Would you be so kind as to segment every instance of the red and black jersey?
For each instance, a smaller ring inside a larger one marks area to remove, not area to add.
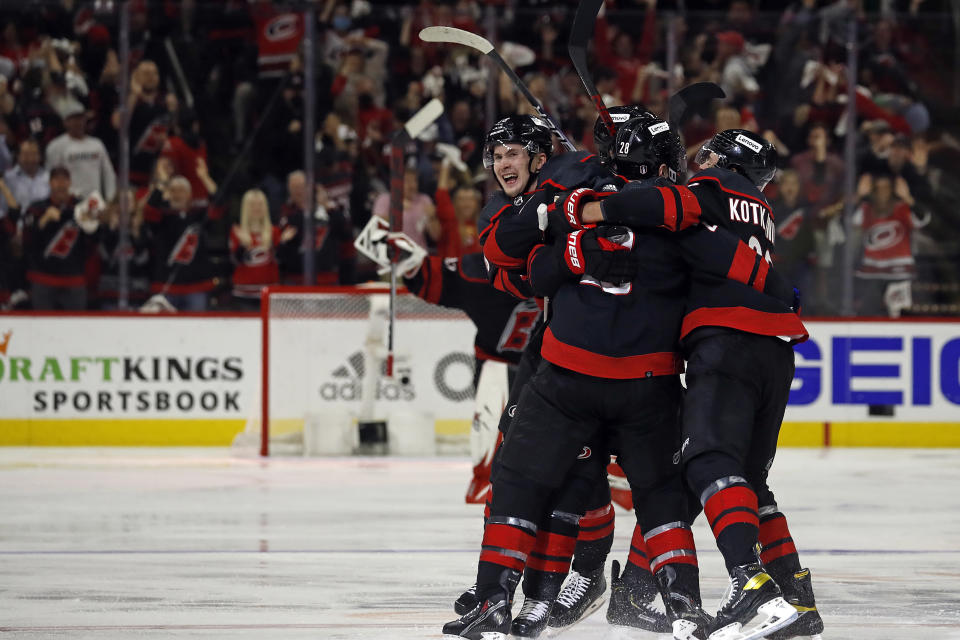
[[[537,209],[541,203],[552,203],[554,194],[580,187],[588,187],[598,191],[616,191],[624,185],[625,181],[600,163],[596,155],[585,152],[570,152],[552,156],[539,172],[537,188],[510,200],[501,192],[488,203],[480,217],[480,241],[484,249],[484,256],[491,265],[503,269],[525,269],[528,254],[535,245],[543,243],[543,234],[538,225]]]
[[[159,192],[154,190],[144,208],[144,219],[151,238],[153,264],[151,282],[151,291],[162,291],[168,280],[173,277],[167,292],[177,295],[210,291],[215,287],[213,266],[210,262],[204,228],[207,220],[215,220],[222,216],[223,208],[213,205],[203,209],[194,207],[181,211],[173,210]]]
[[[768,266],[772,260],[776,231],[772,210],[761,192],[747,179],[732,171],[712,168],[695,175],[686,186],[666,185],[628,191],[606,198],[601,205],[606,221],[638,228],[660,228],[673,232],[690,228],[687,238],[680,237],[686,263],[691,267],[691,286],[681,332],[681,338],[701,326],[726,327],[757,334],[788,337],[793,340],[804,340],[808,335],[803,324],[787,302],[792,296],[792,288]],[[734,244],[722,233],[723,229],[734,236]],[[714,242],[702,232],[714,234]]]
[[[77,203],[75,198],[71,197],[61,206],[54,205],[49,198],[38,202],[28,208],[24,221],[23,233],[24,251],[27,261],[27,277],[29,281],[50,286],[73,287],[85,285],[85,266],[91,245],[91,237],[80,228],[74,216],[74,209]],[[60,220],[50,220],[40,229],[40,221],[49,207],[54,207],[60,210]]]
[[[251,232],[252,247],[243,247],[234,227],[230,230],[229,245],[230,254],[234,264],[233,281],[233,292],[235,296],[259,298],[261,289],[265,286],[279,283],[279,271],[275,250],[280,238],[280,230],[271,225],[269,232],[271,236],[271,243],[269,247],[263,247],[260,232]]]
[[[348,278],[345,267],[351,265],[355,255],[351,224],[341,208],[333,208],[325,211],[322,215],[314,218],[314,236],[313,243],[316,284],[322,285],[341,284]],[[286,202],[281,208],[278,224],[281,235],[289,229],[293,229],[297,233],[288,239],[277,243],[277,257],[280,267],[281,278],[285,282],[300,284],[302,280],[303,268],[303,257],[310,244],[303,236],[304,220],[303,212],[294,203]]]
[[[170,116],[166,109],[165,102],[161,94],[152,103],[142,99],[137,101],[132,111],[130,123],[130,181],[137,186],[146,186],[149,182],[154,163],[164,149],[170,122]]]
[[[460,258],[428,256],[414,277],[404,278],[407,288],[427,302],[464,311],[476,326],[475,351],[478,360],[494,360],[517,364],[534,328],[541,316],[541,310],[533,300],[521,300],[490,286],[481,253],[471,253]]]

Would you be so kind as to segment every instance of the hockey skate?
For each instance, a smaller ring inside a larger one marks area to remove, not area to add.
[[[454,610],[457,615],[463,615],[474,608],[479,603],[476,594],[476,589],[477,585],[473,584],[454,601]]]
[[[553,605],[549,620],[549,627],[556,629],[561,629],[569,627],[579,622],[600,608],[605,601],[606,581],[604,575],[603,566],[588,574],[582,574],[572,571]]]
[[[526,596],[520,611],[513,620],[511,627],[512,637],[535,638],[539,636],[547,626],[553,605],[553,600],[537,600]]]
[[[730,576],[731,582],[727,596],[717,615],[709,640],[752,640],[766,637],[790,624],[798,615],[798,611],[785,601],[778,586],[767,572],[759,564],[753,563],[734,567]],[[748,627],[747,624],[759,616],[763,616],[762,620]]]
[[[498,589],[482,600],[478,599],[476,606],[458,619],[443,625],[443,632],[445,636],[456,638],[466,638],[470,640],[505,640],[511,630],[511,596],[520,578],[520,572],[506,568],[501,575]]]
[[[784,599],[798,611],[798,616],[795,621],[782,629],[768,636],[772,640],[787,640],[791,638],[808,637],[812,640],[821,640],[821,634],[824,628],[822,619],[817,609],[814,597],[809,569],[803,569],[778,583],[781,587]]]
[[[699,590],[699,573],[696,567],[680,564],[669,564],[664,566],[655,573],[656,578],[675,640],[705,640],[714,621],[712,617],[703,610]]]
[[[612,571],[610,599],[606,615],[607,619],[610,624],[634,627],[658,633],[665,633],[671,631],[671,624],[665,613],[656,609],[652,604],[658,594],[657,587],[651,576],[648,584],[644,582],[633,584],[628,583],[620,577],[620,564],[615,559],[612,564]]]

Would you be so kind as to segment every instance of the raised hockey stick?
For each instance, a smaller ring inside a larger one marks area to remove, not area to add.
[[[593,102],[611,137],[616,137],[616,128],[605,104],[593,80],[587,64],[587,46],[593,36],[594,28],[597,16],[603,4],[603,0],[581,0],[577,7],[568,41],[568,52],[576,70],[587,93]]]
[[[510,66],[496,50],[491,42],[481,36],[458,28],[442,26],[435,26],[422,29],[419,35],[420,39],[427,42],[458,44],[466,46],[476,50],[485,55],[495,62],[537,112],[539,116],[545,120],[552,131],[567,150],[576,150],[574,146],[561,130],[559,125],[553,117],[545,111],[541,103],[531,92]]]
[[[393,136],[391,140],[389,226],[391,233],[398,233],[402,231],[403,209],[403,192],[405,151],[407,144],[417,137],[443,113],[443,104],[437,99],[433,99],[413,115]],[[399,259],[399,251],[391,248],[390,254],[391,258],[388,337],[386,367],[386,377],[393,377],[394,351],[394,337],[396,313],[397,283],[397,266]]]
[[[682,127],[693,113],[702,108],[712,100],[725,98],[726,94],[720,86],[712,82],[699,82],[686,86],[679,90],[669,98],[667,122],[675,129]]]

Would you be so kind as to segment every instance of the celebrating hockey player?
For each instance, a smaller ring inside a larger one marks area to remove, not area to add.
[[[741,252],[731,267],[754,286],[734,287],[732,282],[695,272],[681,334],[683,352],[687,362],[687,392],[684,400],[682,457],[686,482],[700,499],[730,574],[730,590],[717,615],[711,636],[745,640],[764,637],[783,638],[819,634],[823,626],[814,601],[809,570],[802,568],[792,537],[767,482],[794,372],[794,356],[790,343],[806,339],[807,332],[792,308],[759,294],[759,284],[771,273],[754,257]],[[733,231],[767,262],[772,260],[775,233],[773,214],[761,191],[775,174],[777,155],[773,144],[745,129],[718,132],[696,155],[701,171],[690,181],[689,189],[650,189],[611,196],[597,195],[581,209],[582,221],[683,230],[703,222],[708,230],[723,227]]]

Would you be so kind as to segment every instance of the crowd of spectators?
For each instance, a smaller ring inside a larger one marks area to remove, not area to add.
[[[123,103],[119,0],[4,1],[0,16],[0,304],[4,308],[115,309],[123,261],[130,306],[138,307],[159,292],[177,310],[256,309],[262,285],[304,282],[304,251],[312,251],[316,285],[353,284],[377,277],[374,266],[357,257],[352,240],[372,216],[388,214],[389,137],[396,128],[431,97],[442,99],[446,113],[406,150],[404,231],[435,255],[457,255],[477,249],[476,215],[493,186],[482,166],[483,133],[500,115],[532,111],[514,87],[475,51],[419,41],[424,26],[449,25],[487,35],[576,144],[590,150],[596,113],[565,53],[574,2],[431,0],[389,3],[349,0],[316,0],[315,56],[304,58],[304,4],[269,0],[130,0],[128,93]],[[682,131],[691,159],[702,143],[720,129],[742,127],[761,132],[778,146],[782,164],[778,180],[768,188],[779,234],[777,264],[804,292],[805,312],[830,316],[844,312],[840,285],[845,273],[854,272],[856,314],[957,313],[960,179],[952,170],[960,154],[955,114],[960,91],[951,63],[959,44],[947,0],[797,0],[787,5],[759,0],[609,0],[597,21],[591,52],[594,79],[607,104],[641,103],[663,115],[670,88],[704,80],[721,84],[728,98],[692,118]],[[851,21],[857,28],[855,202],[846,202],[847,42]],[[309,212],[303,134],[309,115],[314,123],[315,210]],[[119,131],[129,129],[129,184],[119,184]],[[309,69],[315,81],[315,112],[305,113],[304,78]],[[127,233],[120,234],[123,209],[129,211]],[[312,218],[314,238],[305,237]]]

